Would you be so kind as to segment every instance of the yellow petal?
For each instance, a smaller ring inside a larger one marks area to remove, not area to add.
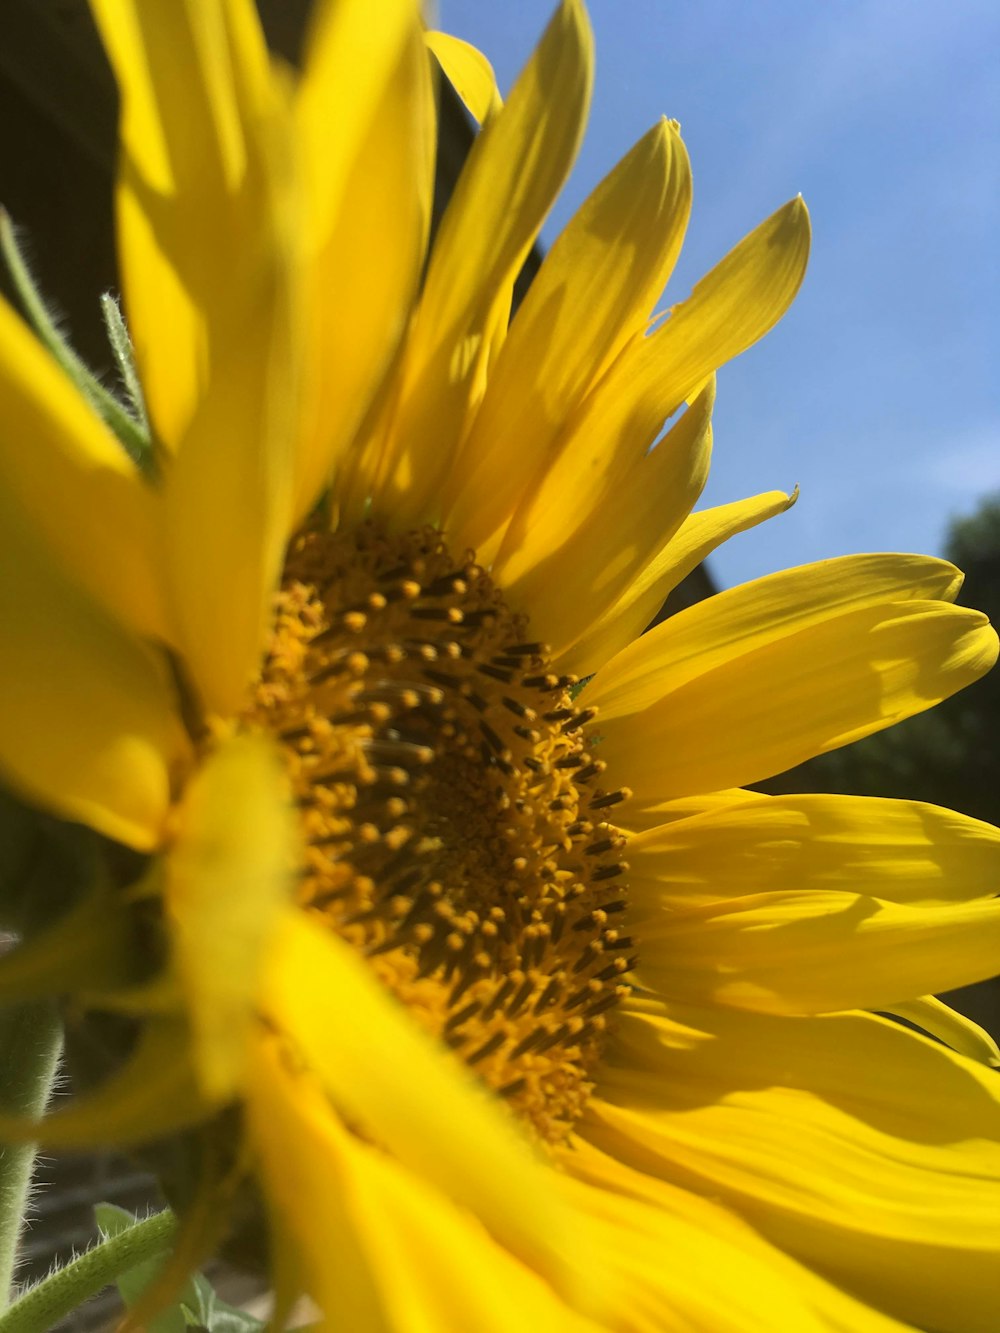
[[[187,1031],[179,1021],[172,1019],[147,1023],[133,1053],[121,1069],[94,1090],[75,1097],[71,1103],[38,1121],[0,1115],[0,1139],[9,1142],[37,1141],[51,1148],[76,1149],[107,1145],[117,1149],[147,1142],[195,1125],[210,1113],[197,1092],[187,1054]]]
[[[689,300],[673,310],[669,319],[654,334],[634,337],[567,424],[560,439],[560,453],[542,481],[552,516],[544,513],[533,495],[523,502],[500,546],[498,566],[523,543],[530,519],[552,523],[551,532],[559,532],[554,522],[563,492],[575,498],[588,479],[580,476],[579,458],[597,454],[602,460],[615,459],[619,475],[641,459],[669,417],[704,388],[708,375],[759,338],[779,319],[795,295],[804,272],[809,241],[808,218],[803,204],[797,199],[766,221],[698,284]],[[603,460],[595,480],[602,486],[607,484]]]
[[[483,554],[490,537],[505,523],[523,494],[549,464],[567,420],[621,349],[644,328],[680,252],[690,210],[691,180],[687,155],[676,128],[665,120],[652,128],[588,198],[556,241],[531,284],[496,363],[467,444],[462,465],[448,481],[456,500],[444,518],[456,550],[469,546]]]
[[[582,677],[593,674],[616,653],[635,640],[652,621],[671,591],[718,546],[733,536],[788,510],[796,501],[797,491],[788,495],[778,490],[690,514],[671,538],[628,584],[614,605],[593,620],[586,633],[574,644],[571,656],[567,658],[566,667]]]
[[[695,286],[690,297],[672,309],[666,322],[616,370],[624,383],[633,373],[643,381],[651,373],[656,379],[668,413],[673,411],[699,387],[706,376],[759,340],[786,312],[802,283],[808,258],[810,235],[808,212],[800,196],[776,211],[745,238]]]
[[[181,0],[168,4],[149,4],[136,0],[92,0],[92,9],[117,79],[121,98],[121,154],[117,198],[119,244],[129,322],[146,399],[159,439],[175,448],[213,369],[220,341],[239,328],[245,314],[245,283],[259,262],[259,239],[269,210],[256,137],[259,127],[249,125],[252,101],[261,99],[261,39],[249,0]],[[246,51],[255,37],[257,51]]]
[[[296,132],[300,139],[308,202],[308,252],[322,251],[339,222],[347,184],[357,164],[358,155],[372,128],[419,16],[415,0],[384,0],[377,25],[371,22],[371,9],[361,0],[318,0],[309,29],[302,76],[295,104]]]
[[[641,976],[667,998],[684,1003],[729,1005],[768,1013],[813,1014],[858,1008],[884,1010],[928,991],[943,991],[987,979],[995,973],[1000,952],[1000,901],[963,902],[927,907],[884,901],[858,893],[811,888],[807,881],[802,891],[760,893],[691,909],[654,913],[652,903],[640,897],[636,927],[641,944]]]
[[[741,806],[732,806],[642,832],[629,841],[628,858],[637,894],[637,910],[649,914],[779,890],[847,890],[899,903],[927,906],[994,896],[1000,883],[1000,829],[949,810],[917,802],[839,795],[779,796]]]
[[[304,348],[308,363],[298,453],[294,521],[305,516],[356,432],[406,324],[422,266],[431,212],[434,164],[434,103],[418,8],[414,0],[393,0],[380,6],[378,22],[373,24],[369,4],[351,0],[347,3],[322,3],[314,17],[295,110],[295,130],[304,172],[308,327]]]
[[[548,1169],[530,1153],[501,1108],[464,1066],[424,1035],[348,946],[298,913],[289,913],[282,922],[269,955],[263,1011],[278,1030],[289,1034],[344,1116],[454,1201],[473,1210],[500,1243],[548,1278],[560,1291],[589,1290],[592,1283],[588,1245],[548,1187]]]
[[[71,907],[59,918],[4,952],[0,959],[0,1002],[58,996],[99,986],[115,987],[127,984],[134,976],[135,954],[133,924],[118,898],[103,890],[95,890]]]
[[[325,1315],[320,1328],[413,1333],[449,1328],[506,1333],[514,1327],[597,1332],[598,1326],[576,1316],[534,1272],[497,1246],[474,1216],[464,1213],[419,1176],[345,1130],[309,1076],[293,1074],[273,1051],[262,1046],[258,1054],[248,1116],[271,1204],[306,1270],[309,1290]]]
[[[495,571],[510,605],[529,614],[531,626],[548,645],[558,669],[575,669],[573,644],[595,616],[615,600],[634,575],[683,522],[707,480],[712,445],[711,414],[715,391],[713,379],[664,439],[622,477],[616,478],[616,460],[595,440],[593,456],[578,459],[580,487],[542,485],[537,500],[513,521],[523,533],[521,543]],[[594,535],[597,530],[606,535],[599,542]]]
[[[608,782],[630,787],[645,804],[753,782],[923,710],[977,679],[996,660],[997,638],[983,615],[943,603],[908,599],[950,592],[954,571],[943,562],[889,556],[846,558],[779,574],[729,591],[674,616],[617,655],[593,678],[586,701],[599,710],[603,758],[609,763]]]
[[[290,137],[281,87],[270,76],[262,35],[251,0],[188,0],[152,5],[130,0],[95,0],[94,10],[118,80],[122,104],[118,223],[126,302],[141,377],[156,435],[178,454],[164,487],[167,566],[176,640],[207,706],[222,713],[234,709],[253,670],[289,524],[297,326],[291,305],[295,264],[291,169],[280,153]]]
[[[727,1329],[742,1333],[746,1330],[808,1329],[854,1333],[899,1333],[905,1327],[860,1303],[763,1240],[735,1214],[711,1200],[630,1168],[577,1135],[557,1157],[566,1177],[564,1186],[573,1202],[606,1229],[602,1249],[605,1263],[622,1280],[621,1321],[615,1329],[715,1333]]]
[[[257,668],[288,535],[291,497],[291,349],[284,334],[269,322],[279,315],[265,300],[257,316],[257,333],[218,370],[186,433],[183,446],[169,469],[164,486],[166,552],[175,638],[205,709],[225,717],[238,709]]]
[[[782,637],[829,620],[840,612],[907,600],[954,600],[963,580],[960,571],[946,561],[919,555],[876,554],[839,557],[785,570],[729,589],[676,614],[621,652],[595,677],[589,688],[589,701],[600,706],[603,720],[654,704],[664,693],[679,688],[740,653],[747,654]]]
[[[616,822],[624,828],[638,832],[655,829],[665,824],[727,809],[733,806],[743,806],[753,801],[766,803],[770,798],[763,793],[748,789],[734,788],[708,793],[699,793],[668,801],[648,804],[632,801],[620,807],[622,814]]]
[[[894,1003],[888,1012],[917,1026],[959,1054],[994,1068],[1000,1068],[1000,1049],[990,1034],[973,1021],[932,995],[913,1000]]]
[[[160,838],[169,803],[171,779],[189,752],[177,715],[175,694],[164,661],[150,648],[123,630],[55,567],[18,510],[0,490],[0,617],[6,634],[0,657],[0,694],[4,702],[0,733],[0,764],[13,784],[44,806],[141,850],[151,850]]]
[[[440,513],[440,493],[466,429],[469,412],[481,396],[485,359],[508,314],[514,280],[569,170],[582,134],[592,77],[592,40],[581,0],[562,0],[538,47],[501,110],[475,143],[440,226],[403,366],[400,398],[392,425],[393,439],[383,458],[377,505],[399,527]]]
[[[936,704],[980,677],[997,660],[996,634],[981,614],[938,603],[911,602],[850,612],[724,664],[640,715],[602,724],[608,780],[612,786],[628,784],[641,796],[673,796],[757,781],[886,727]]]
[[[496,115],[502,105],[494,72],[490,63],[481,51],[469,43],[444,32],[433,30],[425,34],[425,42],[469,112],[478,123],[483,123]]]
[[[184,1011],[185,999],[176,971],[168,966],[149,980],[130,985],[117,983],[113,974],[99,980],[79,993],[80,1002],[89,1010],[107,1013],[115,1013],[143,1019],[176,1016]],[[162,880],[162,862],[156,869],[157,878]]]
[[[156,569],[159,516],[155,497],[124,450],[8,305],[0,298],[0,466],[5,490],[18,501],[69,575],[137,632],[153,637],[166,637],[166,618]]]
[[[1000,1226],[1000,1102],[994,1073],[886,1020],[864,1014],[789,1019],[728,1011],[680,1013],[670,1020],[660,1006],[646,1002],[643,1013],[623,1014],[610,1045],[596,1096],[589,1105],[583,1133],[599,1148],[633,1167],[713,1198],[740,1213],[766,1239],[863,1300],[919,1327],[962,1333],[990,1333],[995,1328]]]
[[[185,993],[194,1039],[194,1061],[205,1097],[218,1102],[232,1096],[241,1085],[248,1036],[256,1021],[264,956],[288,897],[297,860],[296,824],[290,810],[282,768],[271,744],[261,737],[241,735],[226,742],[208,758],[188,787],[179,817],[179,832],[166,866],[165,905],[177,969]]]

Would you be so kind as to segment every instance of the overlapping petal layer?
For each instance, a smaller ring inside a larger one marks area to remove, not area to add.
[[[280,144],[289,116],[280,85],[271,78],[260,26],[247,0],[218,4],[147,5],[123,3],[94,5],[123,99],[117,223],[126,301],[142,381],[158,443],[175,454],[164,481],[165,574],[173,634],[209,707],[222,713],[234,710],[254,671],[289,528],[292,478],[289,459],[297,413],[298,317],[294,307],[298,259],[292,163]],[[206,561],[217,577],[203,578]]]
[[[625,1164],[731,1205],[775,1245],[874,1305],[920,1327],[987,1332],[995,1324],[998,1251],[997,1186],[1000,1169],[1000,1108],[994,1073],[882,1018],[857,1013],[804,1019],[699,1009],[687,1010],[634,1000],[610,1046],[598,1091],[586,1116],[585,1137]]]
[[[150,5],[130,0],[94,0],[92,8],[117,79],[122,101],[118,195],[118,239],[129,321],[146,398],[158,437],[168,448],[178,448],[202,395],[210,390],[216,371],[255,330],[267,336],[271,325],[257,305],[257,289],[266,273],[289,254],[286,238],[275,233],[274,167],[266,122],[275,88],[268,76],[268,58],[250,0],[205,4],[192,0]]]
[[[580,1210],[604,1225],[603,1237],[609,1265],[622,1281],[621,1328],[653,1333],[663,1330],[771,1330],[778,1328],[841,1330],[846,1333],[901,1333],[905,1326],[863,1303],[790,1258],[717,1201],[630,1166],[578,1135],[560,1158],[560,1167],[571,1179],[564,1187]]]
[[[731,537],[787,510],[798,496],[774,491],[689,514],[671,540],[660,546],[656,553],[632,578],[613,605],[595,615],[581,636],[559,659],[559,664],[581,676],[591,675],[619,651],[635,640],[652,621],[672,590],[716,548]]]
[[[545,259],[522,304],[493,368],[464,453],[464,466],[449,478],[445,522],[458,546],[470,545],[488,559],[525,489],[545,473],[570,415],[629,341],[642,333],[679,253],[690,211],[691,181],[687,155],[677,130],[665,120],[650,130],[578,210]]]
[[[254,1081],[261,1091],[251,1104],[251,1131],[260,1157],[265,1185],[313,1293],[326,1316],[325,1326],[380,1332],[472,1327],[502,1333],[519,1326],[575,1333],[601,1329],[566,1305],[537,1273],[495,1242],[471,1216],[462,1212],[420,1174],[416,1174],[349,1133],[316,1087],[265,1045],[258,1054]]]
[[[943,561],[899,556],[858,556],[807,566],[742,585],[678,614],[623,651],[596,674],[587,696],[601,714],[602,753],[613,785],[629,784],[642,804],[755,782],[928,708],[977,679],[997,658],[997,637],[984,616],[931,598],[955,596],[959,575]]]
[[[562,0],[539,45],[502,108],[474,146],[441,225],[428,268],[385,426],[387,433],[369,493],[377,496],[380,509],[400,528],[440,514],[440,487],[465,437],[471,413],[482,398],[488,368],[501,345],[509,318],[514,280],[574,160],[583,129],[592,81],[592,37],[580,0]]]
[[[405,327],[424,260],[432,201],[434,162],[434,107],[415,0],[395,0],[381,7],[377,24],[363,0],[318,5],[295,105],[295,129],[302,160],[305,217],[306,327],[303,347],[305,399],[297,427],[298,442],[293,521],[302,521],[337,467],[348,472],[353,464],[342,456],[356,434]]]
[[[537,562],[513,583],[511,594],[516,603],[532,607],[533,623],[546,625],[547,641],[555,661],[571,655],[576,639],[590,627],[591,619],[613,604],[654,552],[658,552],[685,520],[707,480],[712,445],[711,410],[715,399],[712,379],[655,449],[629,469],[610,490],[592,497],[595,507],[591,513],[582,507],[577,527],[565,530],[562,541],[549,540],[547,553],[537,552]],[[598,525],[619,534],[613,553],[593,536]]]
[[[599,1281],[585,1234],[576,1234],[571,1215],[547,1187],[545,1165],[530,1153],[504,1115],[457,1065],[445,1060],[374,979],[347,946],[294,913],[286,917],[278,931],[264,990],[265,1011],[281,1031],[289,1032],[341,1113],[451,1198],[475,1211],[507,1248],[543,1272],[559,1287],[585,1288],[591,1279]],[[527,1197],[534,1201],[530,1210],[522,1205]]]
[[[612,367],[569,419],[561,433],[559,453],[515,511],[493,566],[513,598],[517,596],[518,582],[549,556],[549,546],[593,518],[626,474],[637,465],[666,422],[685,403],[697,395],[713,371],[757,341],[783,315],[801,284],[809,249],[809,216],[800,200],[793,200],[750,234],[696,287],[689,300],[674,308],[666,322],[649,336],[636,335],[617,357]]]
[[[849,891],[899,903],[930,907],[993,897],[1000,877],[1000,832],[995,827],[948,810],[918,802],[819,794],[764,798],[750,793],[750,800],[642,832],[629,839],[629,856],[635,918],[645,922],[666,912],[771,892],[814,890]]]
[[[888,1012],[910,1023],[939,1040],[959,1054],[987,1065],[995,1069],[1000,1068],[1000,1048],[990,1034],[971,1020],[932,995],[893,1004]]]
[[[886,1009],[911,997],[923,987],[942,992],[993,976],[1000,947],[1000,902],[972,903],[925,909],[883,901],[858,893],[832,891],[806,886],[805,890],[757,894],[661,917],[644,929],[641,976],[666,998],[687,1003],[716,1003],[775,1013],[812,1014],[855,1008]]]
[[[631,841],[633,922],[643,939],[642,974],[665,997],[691,1003],[714,1002],[770,1012],[815,1013],[851,1008],[884,1009],[916,996],[922,981],[928,990],[948,990],[992,975],[1000,943],[1000,904],[991,898],[1000,879],[1000,833],[989,825],[926,805],[848,797],[804,796],[731,807],[643,832]]]

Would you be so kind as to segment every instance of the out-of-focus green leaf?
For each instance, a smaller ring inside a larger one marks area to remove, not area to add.
[[[208,1279],[197,1273],[186,1284],[177,1301],[160,1312],[147,1326],[149,1333],[187,1333],[190,1329],[203,1330],[207,1333],[261,1333],[267,1327],[263,1321],[220,1300]],[[168,1256],[162,1255],[137,1265],[118,1277],[117,1284],[126,1306],[132,1306],[159,1274]],[[117,1235],[135,1225],[136,1219],[124,1209],[112,1204],[101,1204],[94,1207],[98,1225],[105,1236]]]

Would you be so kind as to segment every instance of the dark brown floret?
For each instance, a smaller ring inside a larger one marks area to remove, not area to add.
[[[608,914],[622,909],[623,835],[601,815],[629,795],[595,786],[605,766],[587,745],[595,710],[577,706],[571,694],[577,678],[548,670],[544,643],[526,640],[524,619],[511,614],[486,573],[470,558],[457,563],[432,529],[390,538],[366,527],[345,535],[308,529],[292,545],[277,606],[272,644],[247,724],[266,727],[280,741],[301,814],[308,851],[299,893],[302,906],[355,946],[419,1022],[454,1050],[548,1142],[563,1139],[582,1112],[607,1021],[634,961],[625,934],[607,927]],[[608,880],[620,897],[608,903]]]

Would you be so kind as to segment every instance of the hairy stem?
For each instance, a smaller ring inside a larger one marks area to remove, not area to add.
[[[56,1075],[62,1042],[62,1027],[55,1007],[50,1001],[32,1001],[0,1008],[0,1112],[35,1119],[43,1113]],[[0,1144],[0,1310],[7,1306],[17,1260],[17,1253],[34,1167],[37,1144]]]
[[[105,1240],[23,1293],[0,1318],[0,1333],[46,1333],[57,1322],[134,1266],[168,1251],[177,1231],[175,1215],[168,1209],[154,1215]]]

